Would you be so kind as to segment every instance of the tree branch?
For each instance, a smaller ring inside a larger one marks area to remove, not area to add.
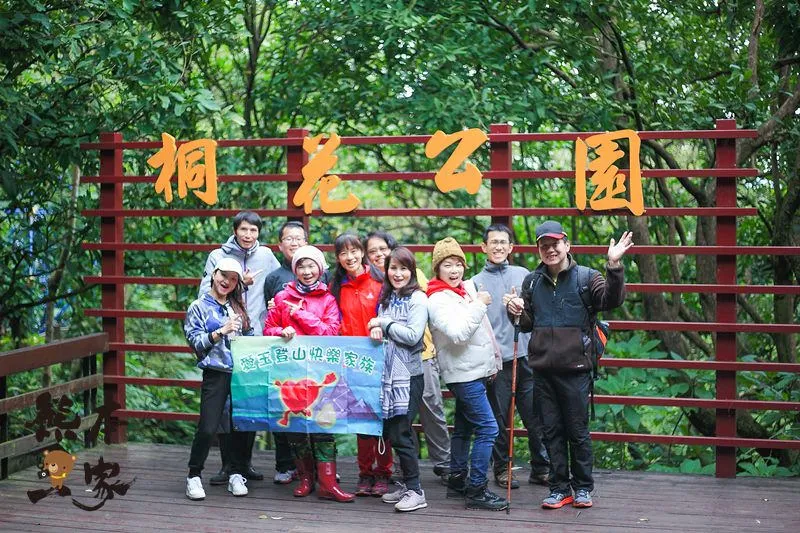
[[[771,141],[783,120],[794,113],[800,105],[800,82],[798,82],[794,92],[779,108],[771,118],[759,126],[757,130],[757,137],[754,139],[742,139],[737,145],[737,166],[745,166],[748,159],[759,149],[764,145]]]
[[[656,141],[651,139],[643,139],[642,143],[654,150],[655,153],[664,160],[671,169],[680,169],[680,166],[672,155],[667,151],[665,147]],[[694,184],[687,178],[677,178],[681,184],[698,202],[699,206],[708,206],[708,196],[704,190]]]
[[[773,63],[773,69],[779,69],[786,66],[798,63],[800,63],[800,54],[793,56],[789,56],[782,58],[780,58]]]
[[[758,54],[760,39],[760,34],[764,11],[764,4],[763,0],[756,0],[755,12],[753,22],[751,26],[748,48],[748,68],[751,73],[751,87],[747,94],[751,99],[758,95],[759,88],[758,77],[757,73],[758,65]]]

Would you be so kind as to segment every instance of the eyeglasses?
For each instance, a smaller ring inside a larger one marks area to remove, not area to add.
[[[502,240],[491,240],[487,242],[488,245],[493,246],[506,246],[510,245],[510,241]]]
[[[301,243],[306,241],[305,237],[298,237],[288,236],[283,238],[282,237],[281,241],[288,244],[289,243]]]

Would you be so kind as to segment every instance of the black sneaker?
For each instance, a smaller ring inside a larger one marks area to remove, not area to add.
[[[467,509],[501,511],[506,509],[509,504],[507,500],[495,494],[487,488],[487,483],[482,486],[468,486],[465,492],[465,505]]]
[[[532,484],[545,486],[549,486],[549,478],[550,480],[549,472],[537,473],[532,470],[528,480],[528,484]]]
[[[449,466],[437,465],[436,464],[433,468],[433,473],[437,476],[441,477],[444,476],[448,476],[450,472],[450,470]]]
[[[209,479],[210,485],[225,485],[228,483],[229,475],[229,468],[227,465],[223,465],[218,474],[217,474]]]
[[[249,480],[253,480],[260,481],[264,479],[263,473],[256,471],[251,464],[247,468],[244,477]]]
[[[495,473],[495,481],[498,486],[504,489],[506,489],[508,485],[508,470],[506,469]],[[511,475],[511,489],[518,489],[521,485],[512,472]]]
[[[466,484],[467,472],[459,472],[457,473],[450,473],[448,477],[446,498],[459,498],[464,497],[467,483]]]

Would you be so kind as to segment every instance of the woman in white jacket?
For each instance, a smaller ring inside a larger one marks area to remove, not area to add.
[[[449,237],[436,243],[432,256],[433,278],[428,285],[429,324],[439,359],[442,377],[456,399],[454,432],[452,436],[450,474],[447,493],[448,497],[464,496],[467,509],[504,510],[509,502],[487,489],[489,462],[498,429],[486,392],[486,382],[497,373],[498,354],[487,315],[487,306],[492,302],[488,292],[476,290],[472,283],[463,281],[466,259],[458,243]]]

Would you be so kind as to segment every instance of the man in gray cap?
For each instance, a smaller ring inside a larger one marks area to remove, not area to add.
[[[551,462],[550,495],[542,501],[542,508],[556,509],[568,504],[581,508],[591,507],[594,487],[592,473],[592,445],[589,430],[589,398],[592,385],[595,349],[593,339],[594,313],[619,307],[624,301],[624,269],[620,259],[633,244],[631,232],[624,232],[618,243],[611,239],[608,250],[605,279],[598,271],[577,264],[570,253],[570,243],[560,223],[547,220],[535,229],[541,263],[523,280],[521,296],[509,295],[507,309],[511,318],[519,316],[521,331],[532,333],[528,348],[528,359],[533,372],[535,394],[542,420],[543,437]]]

